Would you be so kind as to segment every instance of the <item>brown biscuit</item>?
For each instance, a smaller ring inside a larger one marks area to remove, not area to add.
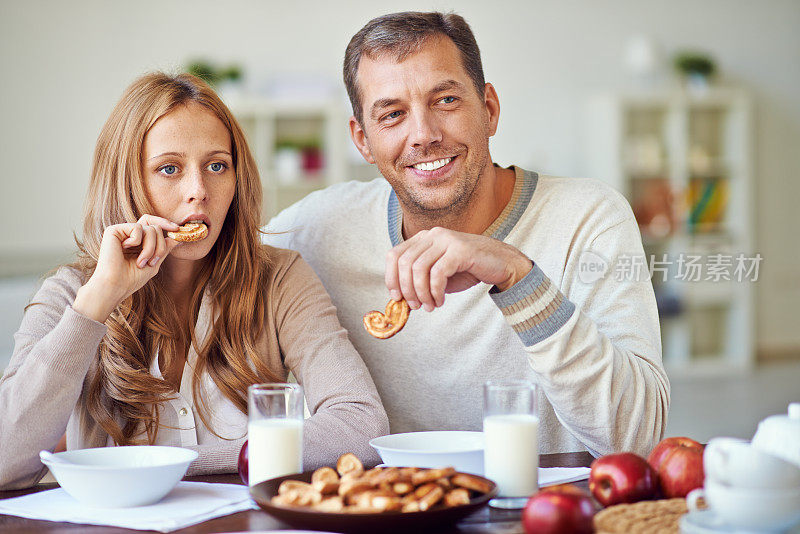
[[[444,499],[444,504],[449,507],[461,505],[469,504],[470,500],[469,495],[469,491],[464,488],[458,488],[450,491],[445,494]]]
[[[171,231],[167,232],[167,237],[171,238],[176,241],[183,242],[195,242],[204,239],[208,234],[208,227],[203,223],[188,223],[179,227],[179,231],[175,232]]]
[[[419,507],[421,511],[425,511],[429,509],[440,501],[444,496],[444,490],[438,485],[436,485],[435,488],[430,491],[422,497],[419,501]]]
[[[410,312],[410,307],[404,298],[398,301],[391,300],[386,304],[385,312],[375,311],[370,311],[363,316],[363,322],[366,330],[374,337],[381,339],[386,339],[391,337],[402,329],[407,322]]]
[[[449,477],[455,474],[455,469],[452,467],[448,467],[444,468],[430,469],[420,471],[412,475],[412,484],[418,485],[433,481],[445,477]]]
[[[458,486],[484,494],[489,492],[491,490],[491,486],[487,481],[472,475],[462,473],[458,473],[451,477],[450,481],[453,485]]]
[[[339,458],[337,462],[336,471],[342,476],[349,473],[363,473],[364,469],[363,465],[359,459],[352,453],[346,453]]]

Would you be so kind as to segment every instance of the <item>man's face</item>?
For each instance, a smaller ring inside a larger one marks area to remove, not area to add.
[[[495,133],[499,111],[494,90],[488,83],[486,98],[479,94],[463,66],[461,56],[455,44],[444,35],[426,39],[419,51],[398,63],[391,53],[375,58],[362,57],[359,64],[357,80],[361,93],[363,117],[361,125],[351,117],[351,134],[358,149],[369,163],[375,163],[394,189],[404,207],[424,215],[460,212],[468,206],[483,171],[490,165],[488,138]]]

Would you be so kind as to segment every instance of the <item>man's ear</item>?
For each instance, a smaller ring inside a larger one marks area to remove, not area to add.
[[[363,157],[368,163],[373,164],[375,163],[374,159],[369,148],[365,132],[355,117],[356,116],[351,116],[349,122],[350,134],[354,144]]]
[[[492,84],[486,82],[484,92],[484,100],[486,109],[488,114],[489,123],[489,136],[493,136],[496,132],[499,120],[500,109],[499,98]]]

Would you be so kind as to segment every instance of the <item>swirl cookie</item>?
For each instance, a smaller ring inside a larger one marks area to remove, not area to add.
[[[410,307],[404,298],[399,301],[390,300],[386,306],[385,312],[375,311],[371,311],[365,314],[363,318],[363,322],[366,330],[373,336],[379,339],[386,339],[392,336],[401,330],[407,322],[410,312]]]
[[[191,222],[181,226],[177,232],[167,232],[167,237],[180,242],[195,242],[206,238],[208,234],[208,228],[205,223],[199,222]]]

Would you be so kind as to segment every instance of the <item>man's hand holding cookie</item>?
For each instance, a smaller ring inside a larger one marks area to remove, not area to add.
[[[386,258],[385,282],[393,300],[405,299],[412,310],[423,306],[428,312],[444,304],[445,293],[461,292],[481,282],[497,286],[502,291],[508,289],[530,272],[533,265],[530,259],[514,247],[491,237],[459,232],[437,227],[430,230],[421,231],[389,251]]]

